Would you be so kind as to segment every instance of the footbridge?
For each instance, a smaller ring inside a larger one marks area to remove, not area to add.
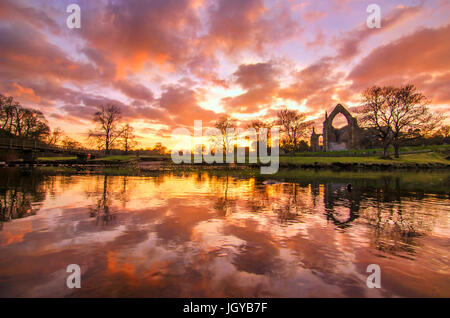
[[[90,156],[91,150],[80,148],[69,148],[56,145],[52,145],[41,141],[29,139],[21,138],[0,138],[0,151],[7,151],[9,150],[21,152],[23,153],[23,161],[30,162],[34,161],[38,153],[47,152],[70,155],[75,156],[80,160],[86,160]]]

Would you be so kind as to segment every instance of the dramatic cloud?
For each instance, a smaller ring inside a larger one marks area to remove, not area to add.
[[[130,97],[134,99],[143,100],[141,101],[151,102],[154,100],[154,96],[152,92],[147,88],[141,84],[131,83],[127,81],[120,80],[115,83],[115,86],[125,94]]]
[[[0,28],[0,49],[1,47],[0,64],[1,74],[9,79],[16,78],[22,79],[25,78],[48,77],[59,80],[72,80],[79,81],[95,79],[96,75],[95,69],[90,64],[78,63],[69,57],[57,46],[50,43],[43,34],[30,27],[16,25],[13,27],[8,27]]]
[[[0,3],[0,19],[4,20],[8,20],[18,22],[20,21],[21,24],[25,24],[30,25],[36,28],[48,28],[52,32],[57,34],[61,31],[57,24],[45,11],[40,8],[24,7],[20,5],[20,1],[8,0],[3,0]]]
[[[154,1],[145,0],[141,1],[120,1],[110,2],[100,10],[91,10],[87,12],[87,21],[81,30],[83,38],[88,42],[89,46],[96,48],[105,56],[115,62],[119,78],[125,76],[128,71],[135,72],[147,67],[153,68],[158,66],[167,67],[177,66],[188,61],[193,49],[192,41],[195,41],[195,34],[200,30],[200,22],[195,2],[184,0],[160,0]]]
[[[291,16],[287,8],[275,8],[268,9],[262,0],[249,0],[245,1],[235,0],[218,0],[211,6],[209,18],[210,27],[209,34],[206,38],[210,41],[212,45],[216,45],[224,47],[230,52],[246,48],[261,50],[264,45],[272,45],[280,43],[282,41],[299,35],[301,29],[299,25]]]
[[[217,119],[218,115],[212,111],[204,109],[198,105],[198,94],[194,91],[185,87],[177,85],[171,85],[166,87],[157,103],[161,109],[168,113],[173,127],[186,125],[187,126],[193,126],[194,120],[201,120],[207,123],[213,120]]]
[[[368,28],[365,21],[358,27],[344,35],[343,38],[338,41],[339,44],[338,49],[337,59],[347,61],[359,53],[361,49],[361,45],[371,37],[380,33],[385,32],[398,25],[415,16],[423,10],[423,6],[421,5],[411,7],[401,6],[399,6],[393,9],[382,21],[382,26],[380,29],[374,28]]]
[[[407,83],[414,83],[426,91],[426,94],[436,102],[443,103],[447,103],[450,101],[448,92],[450,68],[450,26],[432,29],[428,28],[421,29],[410,35],[401,38],[393,42],[375,49],[356,66],[348,75],[348,79],[353,80],[352,89],[357,90],[361,90],[374,84],[380,84],[395,85]]]
[[[432,108],[441,112],[450,104],[449,11],[448,1],[436,0],[418,1],[414,4],[379,0],[382,18],[380,30],[366,28],[367,4],[357,0],[303,1],[256,0],[145,0],[137,1],[115,0],[94,1],[80,0],[82,25],[80,29],[69,29],[66,25],[68,2],[5,0],[0,2],[0,93],[13,96],[23,104],[43,111],[52,127],[67,125],[67,133],[75,138],[84,136],[93,114],[100,105],[110,103],[117,105],[122,111],[124,120],[135,126],[147,146],[158,141],[166,142],[174,127],[192,127],[195,120],[203,120],[205,126],[210,125],[223,113],[232,114],[243,124],[257,117],[273,117],[282,105],[306,112],[310,118],[322,118],[324,111],[340,101],[350,107],[357,105],[358,94],[372,84],[416,84],[433,102]]]
[[[276,78],[280,72],[272,62],[262,63],[240,65],[237,71],[233,74],[235,77],[235,83],[247,91],[239,96],[224,98],[223,101],[227,109],[244,113],[251,113],[256,111],[261,107],[265,105],[269,105],[276,96],[279,84]]]
[[[318,62],[294,73],[295,81],[292,85],[280,91],[280,97],[296,101],[300,104],[306,101],[306,106],[313,109],[322,109],[325,107],[329,107],[334,101],[332,97],[338,84],[340,79],[343,75],[342,73],[334,71],[333,64],[333,60],[329,58],[324,58]]]

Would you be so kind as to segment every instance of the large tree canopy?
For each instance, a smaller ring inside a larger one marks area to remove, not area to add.
[[[395,150],[395,157],[399,158],[399,148],[402,141],[409,138],[414,138],[420,136],[425,136],[434,130],[442,120],[442,116],[434,114],[428,108],[429,100],[413,85],[407,85],[398,88],[389,86],[385,87],[374,86],[363,92],[363,102],[360,111],[360,123],[364,126],[369,127],[375,130],[383,145],[384,151],[384,157],[388,157],[388,147],[393,145]]]
[[[0,127],[3,133],[20,137],[26,137],[44,141],[50,134],[50,128],[46,119],[42,112],[35,109],[23,107],[19,102],[15,101],[13,97],[0,95]]]

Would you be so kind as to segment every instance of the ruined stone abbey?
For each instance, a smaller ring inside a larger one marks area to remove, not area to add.
[[[323,130],[322,134],[316,134],[314,127],[310,139],[311,150],[315,152],[322,151],[333,151],[357,149],[363,148],[362,143],[362,137],[364,134],[364,130],[358,126],[357,119],[353,117],[347,109],[339,103],[336,106],[329,116],[325,113],[325,119],[323,123]],[[347,125],[341,128],[335,128],[332,124],[335,117],[340,113],[347,119]]]

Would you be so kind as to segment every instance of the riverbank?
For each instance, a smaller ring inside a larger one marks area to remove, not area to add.
[[[410,169],[450,169],[449,151],[430,150],[427,152],[419,152],[403,154],[399,158],[383,159],[378,156],[319,156],[283,155],[279,156],[279,167],[291,169],[330,169],[339,171],[356,170],[376,170],[381,171],[385,170]],[[261,164],[251,164],[247,163],[239,164],[209,164],[205,163],[197,164],[176,164],[172,162],[170,155],[162,155],[160,156],[149,156],[145,157],[129,156],[112,156],[84,161],[77,160],[75,157],[46,157],[40,158],[32,164],[19,161],[7,163],[3,163],[4,166],[41,166],[64,167],[71,167],[79,171],[103,169],[130,169],[134,171],[175,170],[237,170],[259,168]]]
[[[315,157],[291,156],[283,155],[279,157],[279,167],[293,169],[327,169],[347,171],[350,170],[376,170],[417,169],[450,169],[450,161],[447,153],[430,151],[426,153],[401,154],[400,158],[383,159],[375,156],[357,157]],[[216,169],[228,169],[259,168],[261,164],[181,164],[177,165],[170,162],[162,162],[165,168],[178,169],[203,169],[207,170]]]
[[[446,169],[450,168],[450,160],[447,159],[448,155],[438,152],[430,152],[426,153],[418,153],[401,155],[400,158],[383,159],[379,157],[312,157],[284,156],[280,157],[280,167],[293,168],[326,168],[341,169],[345,170],[350,169],[373,169],[377,170],[392,169]]]
[[[18,167],[0,169],[6,175],[39,175],[51,177],[61,175],[69,178],[76,175],[93,176],[111,176],[160,178],[168,175],[182,177],[191,177],[195,175],[201,179],[205,176],[211,176],[217,178],[232,178],[236,180],[253,178],[257,183],[268,182],[269,185],[276,185],[282,183],[289,183],[306,184],[331,182],[345,186],[350,183],[355,188],[374,186],[383,188],[386,192],[396,193],[399,189],[419,194],[427,189],[437,194],[449,196],[450,180],[450,169],[438,170],[425,170],[421,169],[409,170],[345,170],[321,169],[297,169],[281,168],[274,175],[261,174],[259,169],[243,166],[238,168],[210,167],[206,169],[202,166],[195,166],[187,167],[179,166],[170,168],[149,170],[130,167],[107,167],[81,170],[74,167],[65,166],[47,167],[22,168]]]

